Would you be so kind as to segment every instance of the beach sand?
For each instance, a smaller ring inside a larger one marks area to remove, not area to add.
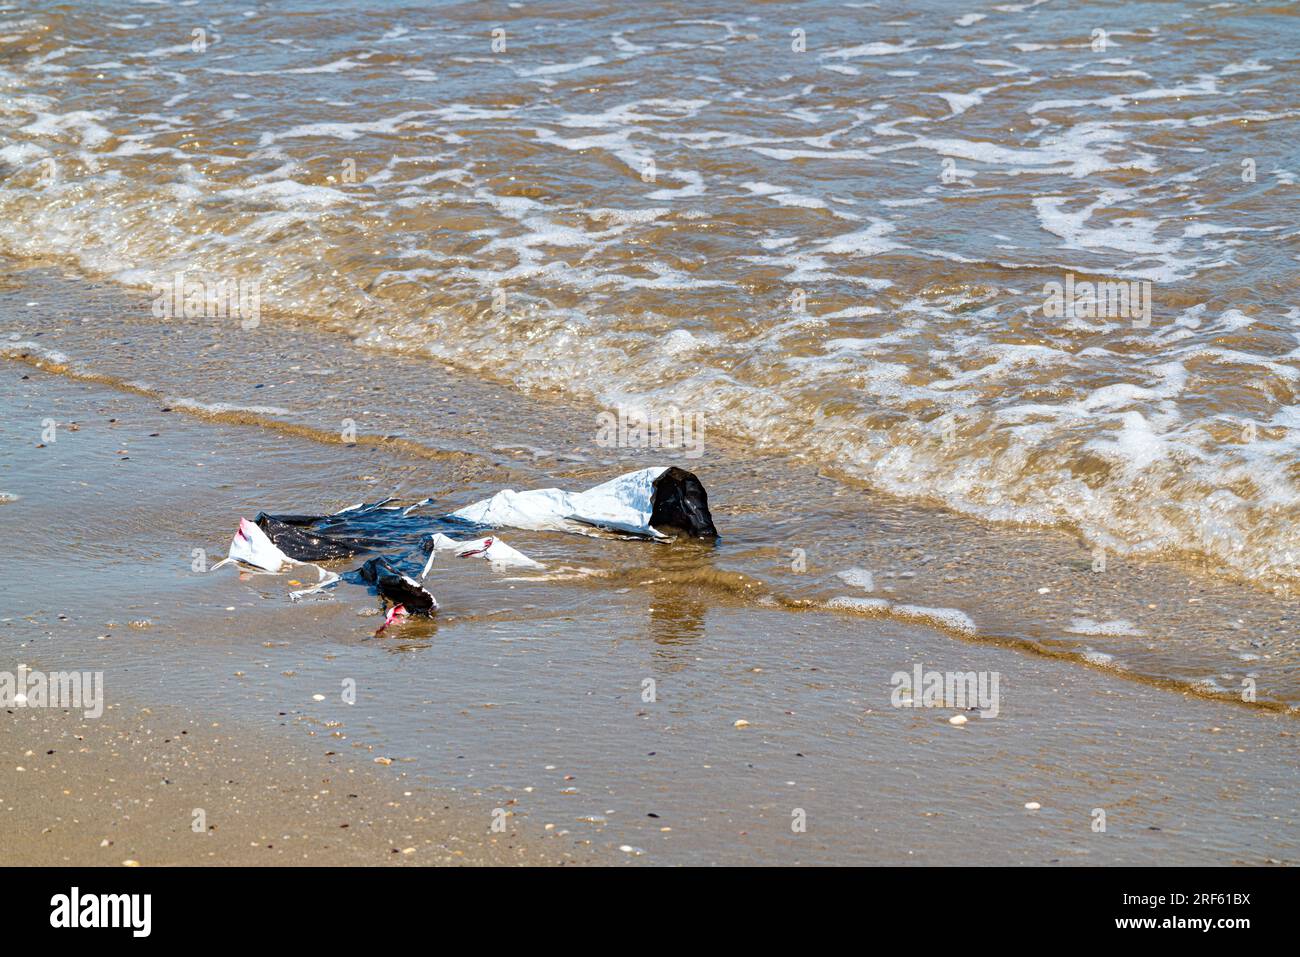
[[[443,607],[437,618],[376,637],[377,600],[355,585],[293,604],[291,577],[193,571],[197,548],[210,566],[244,514],[332,509],[393,494],[461,505],[504,485],[581,487],[645,462],[592,450],[586,411],[429,367],[422,376],[388,357],[369,359],[318,331],[288,327],[233,341],[240,331],[198,324],[159,330],[110,291],[93,291],[51,273],[27,273],[7,293],[0,487],[16,499],[0,506],[6,599],[0,630],[4,667],[103,671],[109,708],[99,720],[12,708],[3,727],[0,839],[22,862],[185,864],[277,862],[777,864],[1259,864],[1300,860],[1293,713],[1204,694],[1193,685],[1197,659],[1123,635],[1089,639],[1132,662],[1120,668],[1058,630],[1056,642],[1013,627],[1044,586],[1067,609],[1137,617],[1149,636],[1156,620],[1183,621],[1191,588],[1210,608],[1227,599],[1177,566],[1134,567],[1106,581],[1066,536],[1017,539],[920,509],[873,503],[859,530],[843,525],[842,499],[806,465],[733,455],[723,437],[694,468],[705,480],[724,540],[715,548],[504,531],[502,538],[548,566],[546,575],[500,575],[478,562],[439,563],[430,584]],[[954,708],[893,707],[891,676],[923,668],[999,675],[999,715],[953,726]],[[976,622],[976,634],[829,609],[829,597],[868,595],[838,578],[856,550],[889,550],[894,561],[861,560],[877,570],[877,598],[964,609]],[[920,562],[915,540],[944,525],[975,553],[972,579],[948,562]],[[1275,615],[1264,597],[1237,598],[1244,614]],[[807,549],[806,585],[788,567],[792,547]],[[188,830],[195,807],[218,829],[205,839]],[[512,810],[506,835],[488,831],[495,807]],[[357,419],[363,439],[343,442],[336,422]],[[41,441],[43,420],[57,421],[57,441]]]
[[[137,866],[196,866],[561,865],[599,861],[595,847],[522,829],[511,808],[490,808],[487,801],[408,784],[404,772],[380,773],[330,751],[322,751],[285,737],[257,734],[239,723],[201,720],[177,705],[145,707],[119,702],[93,720],[63,709],[10,709],[4,735],[6,767],[0,777],[0,828],[6,865]],[[494,819],[503,822],[499,833],[491,830]]]

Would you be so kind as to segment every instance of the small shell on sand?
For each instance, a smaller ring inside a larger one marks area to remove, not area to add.
[[[1041,808],[1040,802],[1032,801],[1024,804],[1025,809],[1035,811]]]
[[[948,719],[948,723],[955,726],[961,726],[966,724],[968,720],[965,716],[960,714],[952,716]]]
[[[750,726],[750,722],[744,719],[739,719],[734,722],[733,727],[738,728],[744,728]]]

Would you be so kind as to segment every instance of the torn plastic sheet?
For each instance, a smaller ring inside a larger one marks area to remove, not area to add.
[[[546,567],[524,555],[495,536],[491,536],[470,541],[457,541],[441,533],[432,536],[429,563],[426,567],[426,573],[438,551],[452,551],[458,558],[481,557],[488,561],[494,566],[504,566],[540,569]]]
[[[698,479],[691,473],[675,467],[652,467],[623,475],[583,492],[573,493],[554,488],[522,492],[504,490],[489,498],[453,512],[452,516],[492,527],[511,527],[533,530],[584,531],[589,527],[666,540],[675,532],[695,537],[712,538],[717,536],[707,505],[707,494]]]
[[[213,570],[228,564],[239,562],[270,572],[276,572],[297,563],[278,548],[258,525],[241,517],[238,528],[232,540],[227,557],[214,566]]]
[[[232,541],[227,557],[213,566],[213,571],[229,563],[242,563],[270,573],[276,573],[293,566],[308,565],[318,572],[318,585],[290,594],[293,599],[316,592],[337,582],[339,576],[312,563],[299,561],[291,558],[275,545],[267,535],[257,524],[241,518],[239,526]]]
[[[409,506],[393,505],[390,499],[375,503],[354,505],[327,516],[258,514],[255,523],[275,545],[302,561],[326,561],[350,557],[391,547],[396,544],[407,544],[402,533],[417,530],[417,534],[427,530],[428,520],[417,518],[408,523],[403,521],[415,511],[430,503],[428,498]]]
[[[419,581],[404,572],[389,559],[382,555],[367,560],[360,568],[349,574],[354,575],[364,583],[374,586],[379,594],[395,607],[400,606],[407,614],[428,616],[438,609],[437,599]]]
[[[321,580],[315,587],[290,594],[294,599],[334,585],[341,577],[314,564],[383,551],[391,553],[371,558],[341,578],[371,587],[390,605],[385,624],[405,615],[431,615],[439,606],[424,584],[439,551],[451,551],[458,557],[483,557],[495,567],[544,567],[491,534],[474,540],[457,540],[445,532],[486,532],[499,527],[589,533],[600,530],[664,541],[678,535],[702,538],[716,538],[705,491],[695,474],[673,467],[654,467],[628,473],[582,492],[547,489],[519,492],[508,490],[440,517],[417,513],[431,502],[428,498],[407,507],[386,501],[358,504],[326,516],[258,514],[254,522],[242,518],[227,558],[215,567],[234,561],[273,573],[294,565],[310,564],[318,570]]]

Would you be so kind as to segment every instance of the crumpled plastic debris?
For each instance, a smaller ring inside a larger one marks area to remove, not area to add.
[[[394,621],[409,616],[431,616],[439,604],[424,584],[439,553],[449,551],[460,558],[483,557],[496,568],[544,568],[493,534],[470,540],[457,540],[445,532],[480,532],[502,527],[597,534],[612,533],[666,542],[679,535],[711,539],[717,537],[703,486],[694,474],[676,467],[652,467],[628,473],[580,493],[552,488],[520,492],[508,489],[451,513],[435,517],[416,513],[432,502],[428,499],[404,507],[387,501],[358,504],[326,516],[258,514],[254,522],[242,518],[227,557],[213,568],[237,562],[272,574],[300,564],[317,568],[320,580],[317,586],[290,594],[293,599],[318,592],[342,579],[372,587],[388,604],[382,631]],[[341,576],[314,564],[405,547],[402,557],[381,554],[367,559],[361,566]]]
[[[386,615],[381,631],[399,617],[412,615],[431,616],[438,607],[436,599],[419,581],[404,573],[385,556],[378,556],[365,562],[354,574],[362,581],[375,587],[379,594],[392,603]]]
[[[587,531],[594,528],[664,539],[670,538],[673,530],[695,537],[716,537],[703,486],[693,474],[675,467],[652,467],[623,475],[583,492],[573,493],[554,488],[522,492],[504,490],[489,498],[453,512],[452,516],[492,527],[511,527],[530,530]]]
[[[441,533],[432,536],[431,545],[430,564],[438,551],[453,551],[457,558],[482,557],[495,566],[507,567],[544,568],[542,564],[527,557],[495,536],[486,537],[470,541],[457,541]]]
[[[285,554],[257,524],[242,518],[232,542],[227,557],[214,565],[212,571],[227,564],[242,563],[270,573],[277,573],[293,566],[307,565],[318,572],[318,585],[291,594],[291,598],[296,598],[319,591],[339,580],[339,575],[321,568],[313,563],[298,561]]]
[[[226,558],[214,565],[213,571],[227,564],[240,562],[273,573],[296,563],[281,551],[258,525],[245,519],[241,518]]]

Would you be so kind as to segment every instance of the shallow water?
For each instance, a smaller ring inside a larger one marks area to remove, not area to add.
[[[808,455],[871,487],[1002,522],[1070,528],[1110,556],[1184,557],[1256,585],[1291,590],[1299,578],[1296,398],[1300,380],[1300,307],[1295,303],[1296,15],[1293,5],[1167,3],[1114,6],[1027,2],[967,10],[948,4],[802,4],[797,10],[713,2],[593,11],[586,3],[510,4],[486,18],[480,6],[344,3],[323,12],[308,3],[121,6],[88,2],[3,15],[1,250],[20,257],[54,255],[152,296],[152,282],[256,283],[266,319],[292,315],[351,333],[364,346],[438,358],[521,389],[563,392],[597,412],[622,405],[658,414],[676,408],[707,437],[727,433],[766,451]],[[1070,317],[1045,315],[1046,283],[1148,280],[1150,316],[1094,318],[1083,299]]]
[[[624,471],[673,460],[699,472],[723,538],[715,548],[689,544],[630,550],[623,542],[502,530],[502,538],[535,559],[574,572],[565,580],[581,595],[569,610],[575,616],[611,590],[656,585],[683,607],[781,608],[792,614],[830,608],[839,615],[923,622],[957,639],[1001,644],[1193,693],[1240,701],[1249,686],[1259,707],[1300,705],[1300,649],[1293,601],[1209,575],[1193,564],[1098,557],[1079,537],[1051,529],[994,525],[870,490],[836,467],[797,456],[762,454],[731,436],[710,438],[707,456],[691,460],[663,450],[602,447],[585,409],[563,401],[530,399],[418,357],[388,357],[306,324],[283,324],[246,330],[227,322],[155,319],[141,305],[111,286],[91,291],[75,278],[30,269],[9,276],[13,288],[0,292],[0,354],[39,376],[35,368],[144,398],[168,420],[179,416],[297,440],[333,449],[335,468],[293,463],[292,452],[277,450],[265,463],[265,478],[292,483],[276,494],[234,484],[220,500],[204,488],[191,488],[185,513],[225,501],[225,509],[187,523],[174,547],[183,556],[196,546],[222,556],[238,518],[259,512],[320,513],[392,496],[405,503],[432,497],[432,514],[452,511],[504,488],[588,487]],[[39,438],[42,421],[55,421],[63,438],[77,411],[49,409],[14,419],[14,442]],[[155,533],[143,524],[124,530],[125,538]],[[442,618],[463,613],[457,602],[443,602]]]
[[[418,815],[442,806],[440,791],[459,791],[486,834],[495,813],[515,814],[575,851],[591,846],[615,858],[648,863],[1293,863],[1300,853],[1292,716],[1187,696],[987,640],[961,641],[922,623],[800,608],[747,594],[763,557],[764,510],[720,506],[728,536],[714,549],[509,531],[507,540],[548,565],[545,573],[497,574],[483,561],[438,560],[430,580],[443,608],[434,619],[374,635],[380,620],[374,596],[346,584],[317,599],[290,602],[296,571],[278,576],[195,570],[218,556],[237,514],[361,495],[416,480],[453,505],[493,473],[465,467],[462,458],[413,458],[399,450],[311,439],[292,429],[182,411],[149,395],[5,361],[5,415],[0,416],[0,486],[18,497],[0,508],[6,605],[0,614],[0,654],[9,669],[100,670],[113,707],[175,706],[240,738],[241,728],[296,736],[299,741],[341,761],[391,762],[380,769],[435,788],[433,809],[411,798],[404,813]],[[917,666],[999,675],[998,714],[955,727],[953,707],[899,708],[891,700],[893,675]],[[717,459],[723,499],[746,474]],[[214,821],[236,811],[216,792],[204,798]],[[60,423],[55,442],[35,442],[48,417]],[[251,783],[279,787],[273,765]],[[526,405],[504,420],[507,432],[526,419]],[[1105,832],[1094,829],[1098,808],[1107,815]]]

